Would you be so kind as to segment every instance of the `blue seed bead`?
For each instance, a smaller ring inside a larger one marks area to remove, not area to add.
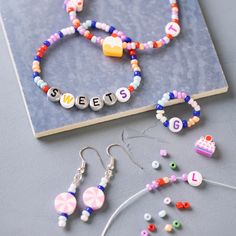
[[[141,72],[139,71],[135,71],[134,74],[134,76],[141,76]]]
[[[100,185],[96,186],[98,187],[98,189],[102,190],[104,193],[105,189],[103,186]]]
[[[41,58],[39,56],[35,56],[34,59],[36,61],[37,61],[41,62]]]
[[[67,192],[69,193],[74,196],[75,196],[75,193],[73,192]]]
[[[130,58],[132,60],[137,59],[137,56],[135,55],[131,55]]]
[[[169,127],[169,121],[168,120],[163,123],[163,124],[165,127]]]
[[[66,217],[68,220],[68,214],[64,213],[60,213],[60,215]]]
[[[47,46],[48,47],[51,45],[49,41],[47,39],[46,42],[45,40],[43,44]]]
[[[85,210],[91,214],[93,213],[93,209],[89,207],[86,207]]]
[[[185,100],[185,101],[187,104],[190,100],[191,99],[190,96],[187,95],[184,100]]]
[[[128,37],[126,37],[124,41],[124,42],[128,43],[132,42],[132,39]]]
[[[193,114],[193,116],[197,116],[200,117],[200,111],[195,111],[194,109]]]
[[[183,128],[187,128],[188,127],[188,123],[187,120],[182,120],[183,126]]]
[[[111,34],[117,29],[115,27],[111,26],[110,25],[109,33]]]
[[[32,75],[33,79],[34,78],[38,76],[39,76],[41,75],[37,72],[34,72]]]
[[[175,99],[175,97],[174,93],[171,92],[169,93],[170,99]]]
[[[91,24],[91,28],[94,28],[95,30],[96,26],[96,21],[92,20]]]
[[[156,106],[156,110],[163,110],[163,106],[162,106],[158,104]]]
[[[61,38],[65,37],[64,36],[64,34],[60,31],[59,30],[58,34],[60,37]]]

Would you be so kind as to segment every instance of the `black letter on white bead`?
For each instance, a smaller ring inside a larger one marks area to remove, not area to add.
[[[113,105],[117,102],[117,98],[114,93],[110,92],[107,93],[106,92],[103,96],[103,99],[104,103],[108,106],[112,106]]]
[[[47,93],[47,96],[49,100],[53,102],[57,102],[60,101],[60,100],[62,93],[58,88],[53,87],[49,89]]]
[[[94,97],[90,99],[90,106],[93,111],[98,111],[102,109],[104,105],[104,104],[101,98],[99,97]]]
[[[89,99],[85,96],[77,96],[76,99],[75,104],[77,108],[82,110],[86,109],[89,105]]]

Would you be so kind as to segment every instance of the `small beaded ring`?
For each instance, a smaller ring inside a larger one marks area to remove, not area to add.
[[[138,42],[133,42],[131,38],[127,37],[123,32],[116,30],[114,26],[110,28],[105,24],[103,24],[98,22],[92,23],[96,24],[96,28],[103,28],[103,30],[110,31],[115,34],[122,39],[123,43],[123,49],[138,49],[143,50],[155,48],[160,48],[165,45],[169,44],[170,42],[173,38],[178,36],[180,32],[179,10],[177,2],[177,0],[169,0],[171,8],[171,22],[168,23],[165,28],[165,35],[159,39],[158,40],[150,41],[143,43]],[[75,28],[81,27],[81,30],[84,26],[80,25],[80,21],[77,17],[76,12],[80,12],[83,8],[83,4],[84,0],[65,0],[64,5],[66,10],[69,15],[71,21]],[[90,40],[93,41],[92,38],[94,35],[89,32],[86,33],[90,36]]]
[[[189,128],[191,127],[200,121],[200,107],[196,101],[188,95],[186,93],[182,92],[172,91],[174,92],[165,93],[162,98],[163,99],[159,100],[156,106],[156,118],[162,122],[164,126],[169,128],[172,132],[176,133],[180,132],[183,128]],[[194,110],[193,111],[193,117],[188,120],[182,120],[176,117],[172,117],[169,121],[166,116],[164,116],[165,113],[164,108],[166,104],[169,100],[173,100],[174,99],[180,99],[184,100],[184,102],[192,106]]]
[[[54,87],[50,87],[40,76],[41,70],[41,61],[49,47],[66,36],[75,34],[77,31],[73,26],[62,29],[57,33],[50,36],[38,49],[32,65],[33,75],[33,80],[41,90],[47,94],[49,100],[53,102],[60,102],[61,106],[67,109],[71,108],[75,105],[78,109],[82,110],[86,108],[90,105],[90,108],[94,111],[98,111],[102,109],[104,105],[110,106],[114,105],[117,101],[124,103],[128,101],[131,97],[131,93],[138,88],[141,82],[141,69],[140,69],[135,50],[128,50],[128,54],[129,54],[133,71],[133,82],[127,87],[123,87],[118,89],[115,93],[111,92],[105,93],[102,97],[94,97],[89,99],[85,96],[78,96],[75,98],[73,94],[67,93],[62,93],[59,88]],[[92,24],[87,24],[86,22],[87,28],[92,27]],[[92,40],[99,41],[98,38],[96,40],[93,36]],[[84,31],[84,36],[87,37],[86,31]],[[80,33],[83,34],[82,29],[80,29]],[[115,35],[110,37],[116,39]],[[110,33],[112,31],[106,31]]]

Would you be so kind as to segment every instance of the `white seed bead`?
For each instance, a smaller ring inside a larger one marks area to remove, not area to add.
[[[102,177],[101,180],[101,182],[108,183],[109,182],[107,178],[106,177]]]
[[[176,0],[170,0],[170,4],[172,4],[176,3]]]
[[[67,221],[67,218],[65,216],[61,215],[58,217],[59,222],[60,221]]]
[[[162,106],[164,106],[165,105],[163,101],[164,100],[158,100],[158,104]]]
[[[168,101],[170,98],[169,93],[166,93],[162,96],[165,97]]]
[[[58,222],[58,226],[62,228],[64,228],[66,225],[66,221],[62,220],[59,220]]]
[[[149,221],[151,221],[152,217],[151,214],[147,213],[145,213],[144,216],[144,220]]]
[[[158,169],[160,167],[160,163],[157,161],[153,161],[152,164],[152,168],[154,169]]]
[[[162,210],[158,213],[159,217],[163,218],[166,217],[167,214],[165,210]]]
[[[192,105],[194,101],[192,98],[191,98],[188,103],[188,104]]]
[[[158,113],[157,115],[156,113],[156,117],[158,120],[162,120],[160,119],[164,116],[163,115],[162,113]]]
[[[159,114],[164,114],[166,112],[163,110],[157,110],[156,113]]]
[[[70,192],[71,192],[75,193],[76,191],[77,186],[75,184],[71,184],[68,190]]]
[[[163,202],[165,205],[170,205],[171,203],[171,198],[170,197],[166,197]]]
[[[167,122],[167,117],[164,116],[160,119],[163,124],[166,120]]]
[[[89,218],[90,214],[88,211],[84,210],[82,211],[82,215],[88,216]]]
[[[201,109],[199,105],[194,108],[195,110],[196,111],[200,111]]]
[[[89,218],[87,215],[81,215],[81,217],[80,217],[83,222],[87,222]]]

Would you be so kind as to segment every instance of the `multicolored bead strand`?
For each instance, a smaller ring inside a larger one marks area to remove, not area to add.
[[[141,69],[138,62],[136,51],[132,49],[128,51],[133,72],[133,81],[127,87],[123,87],[116,90],[116,92],[109,92],[105,93],[102,97],[98,96],[93,97],[90,99],[85,96],[80,96],[82,95],[76,97],[72,94],[67,92],[63,93],[59,88],[55,87],[50,87],[42,78],[40,74],[41,72],[41,61],[49,47],[61,39],[65,37],[76,33],[78,31],[72,26],[63,29],[49,37],[39,48],[33,62],[32,68],[33,72],[33,80],[37,85],[43,92],[47,93],[48,99],[53,102],[60,102],[61,106],[66,109],[69,109],[75,106],[80,110],[86,109],[89,105],[93,111],[98,111],[102,109],[104,105],[111,106],[115,105],[117,101],[123,103],[128,102],[130,98],[132,93],[139,87],[142,79],[141,73]],[[79,33],[88,38],[90,37],[84,28],[78,28]],[[85,26],[85,24],[87,29],[92,27],[92,21],[87,21],[81,25]],[[101,40],[93,35],[92,40],[98,42]],[[110,36],[115,38],[117,36]]]
[[[173,92],[165,93],[162,98],[163,99],[159,100],[156,106],[156,118],[162,122],[164,126],[169,128],[172,132],[176,133],[181,131],[184,128],[189,128],[193,126],[200,121],[200,116],[201,112],[200,111],[200,107],[196,101],[184,92],[178,92],[174,90]],[[169,120],[167,118],[164,114],[165,114],[164,108],[167,102],[174,99],[180,99],[184,101],[186,103],[192,106],[193,110],[193,117],[188,120],[180,120],[179,118],[175,117],[174,117]]]
[[[85,171],[86,165],[83,161],[81,167],[78,168],[71,184],[67,192],[59,193],[61,194],[57,195],[54,201],[54,206],[56,211],[59,215],[58,220],[58,226],[61,227],[65,227],[67,222],[68,217],[73,214],[77,206],[77,201],[75,195],[80,182]]]
[[[93,26],[97,28],[102,29],[106,31],[114,34],[121,38],[123,42],[123,48],[129,50],[134,49],[138,49],[143,50],[155,48],[160,48],[165,45],[169,44],[170,42],[173,38],[178,36],[180,32],[180,27],[179,22],[180,24],[179,15],[179,10],[177,2],[177,0],[169,0],[171,9],[171,22],[168,23],[165,28],[165,35],[159,39],[158,40],[150,41],[143,43],[136,41],[138,42],[133,42],[131,38],[127,37],[123,32],[116,29],[115,27],[111,26],[101,23],[93,21]],[[81,29],[85,30],[83,24],[80,24],[80,22],[75,13],[81,11],[81,8],[77,8],[83,4],[82,0],[69,0],[65,1],[65,8],[70,17],[70,19],[75,28],[81,27]],[[88,30],[86,31],[87,37],[87,38],[93,42],[94,43],[96,39],[92,37],[94,37],[98,38],[92,34]],[[97,40],[99,41],[95,43],[102,43],[104,42]]]
[[[83,194],[83,202],[86,207],[85,208],[82,212],[81,219],[83,222],[87,222],[89,219],[89,218],[93,212],[100,209],[103,205],[105,201],[105,190],[113,174],[114,164],[114,162],[111,163],[113,164],[109,164],[105,173],[105,176],[101,178],[101,180],[98,186],[96,187],[89,187],[88,190],[87,188]]]

